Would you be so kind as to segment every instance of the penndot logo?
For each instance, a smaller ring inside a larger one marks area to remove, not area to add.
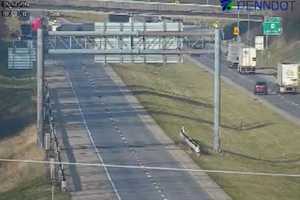
[[[222,9],[224,11],[228,11],[232,10],[234,5],[234,1],[232,0],[220,0]]]

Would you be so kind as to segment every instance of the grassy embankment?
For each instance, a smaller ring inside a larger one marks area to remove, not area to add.
[[[85,14],[79,13],[73,12],[75,13],[63,12],[61,13],[61,17],[65,19],[75,23],[82,22],[100,22],[105,21],[107,20],[107,16],[106,14],[102,14],[86,13]]]
[[[35,80],[33,77],[34,72],[29,71],[7,70],[7,42],[4,41],[0,41],[0,158],[23,159],[27,159],[44,160],[44,154],[42,150],[37,147],[36,143],[35,110],[35,99],[34,95],[35,91]],[[5,200],[9,199],[16,200],[44,200],[51,199],[51,194],[49,181],[46,177],[46,166],[21,163],[0,163],[0,200]],[[57,193],[55,200],[56,199],[68,199],[68,194]],[[10,24],[9,28],[12,28],[12,24]]]
[[[212,76],[207,72],[191,64],[178,65],[157,66],[151,65],[119,65],[113,67],[164,131],[178,143],[180,139],[178,132],[183,124],[187,129],[190,135],[201,143],[204,154],[199,158],[192,156],[195,161],[204,169],[278,172],[283,173],[300,173],[300,127],[284,119],[255,99],[231,86],[222,83],[222,98],[221,131],[223,154],[218,156],[211,153],[212,131],[212,115],[213,111],[212,104]],[[235,200],[298,200],[300,195],[300,178],[294,178],[249,176],[213,174],[209,175]]]

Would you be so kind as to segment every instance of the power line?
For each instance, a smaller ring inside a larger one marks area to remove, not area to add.
[[[281,177],[289,177],[300,178],[300,174],[288,174],[284,173],[262,172],[251,172],[241,171],[219,170],[211,170],[197,169],[181,168],[159,167],[144,166],[132,165],[107,164],[99,163],[94,163],[72,162],[61,162],[53,161],[55,162],[36,160],[31,160],[11,159],[0,159],[0,162],[20,162],[24,163],[41,164],[58,164],[69,165],[97,167],[115,168],[136,169],[145,169],[162,171],[193,172],[202,172],[209,173],[224,174],[241,175],[256,176],[260,176]]]

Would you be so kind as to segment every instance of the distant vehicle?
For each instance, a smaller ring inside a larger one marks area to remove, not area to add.
[[[48,21],[48,30],[54,31],[58,30],[57,29],[60,25],[57,21],[56,19],[52,19]]]
[[[58,17],[62,17],[62,14],[59,12],[53,11],[49,11],[48,13],[48,17],[51,17],[49,18],[53,17],[57,18]]]
[[[227,61],[229,62],[229,66],[227,67],[232,68],[236,68],[234,69],[238,68],[239,62],[239,51],[241,50],[239,50],[242,44],[240,44],[237,42],[230,42],[228,45]]]
[[[128,15],[124,15],[110,14],[108,18],[109,18],[109,22],[117,22],[124,23],[129,22],[130,16]]]
[[[254,90],[254,94],[259,95],[257,94],[267,95],[268,93],[268,87],[266,82],[262,81],[257,81],[259,82],[256,82]]]
[[[240,48],[239,53],[239,59],[238,72],[242,74],[248,74],[255,73],[256,69],[256,49],[251,47],[246,47],[248,48]]]
[[[280,93],[296,93],[297,91],[298,84],[299,78],[299,65],[297,64],[286,63],[282,63],[278,65],[277,78],[277,84],[278,84],[280,89]]]
[[[155,23],[163,21],[162,20],[162,18],[158,16],[153,16],[155,15],[151,16],[144,16],[144,18],[145,22],[150,23]]]

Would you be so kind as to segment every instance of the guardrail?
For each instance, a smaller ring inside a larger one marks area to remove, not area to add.
[[[50,162],[57,162],[60,164],[50,164],[50,177],[52,184],[57,183],[59,183],[61,191],[66,191],[66,178],[64,168],[64,164],[63,166],[62,161],[60,145],[59,141],[57,137],[54,118],[53,110],[51,102],[50,89],[49,89],[47,84],[45,84],[45,91],[44,112],[44,119],[48,125],[48,132],[44,135],[45,145],[45,149],[47,153],[47,156]]]
[[[196,153],[200,155],[201,152],[200,145],[195,142],[192,138],[188,136],[186,132],[184,127],[182,127],[180,131],[180,135],[181,137],[188,146]]]

